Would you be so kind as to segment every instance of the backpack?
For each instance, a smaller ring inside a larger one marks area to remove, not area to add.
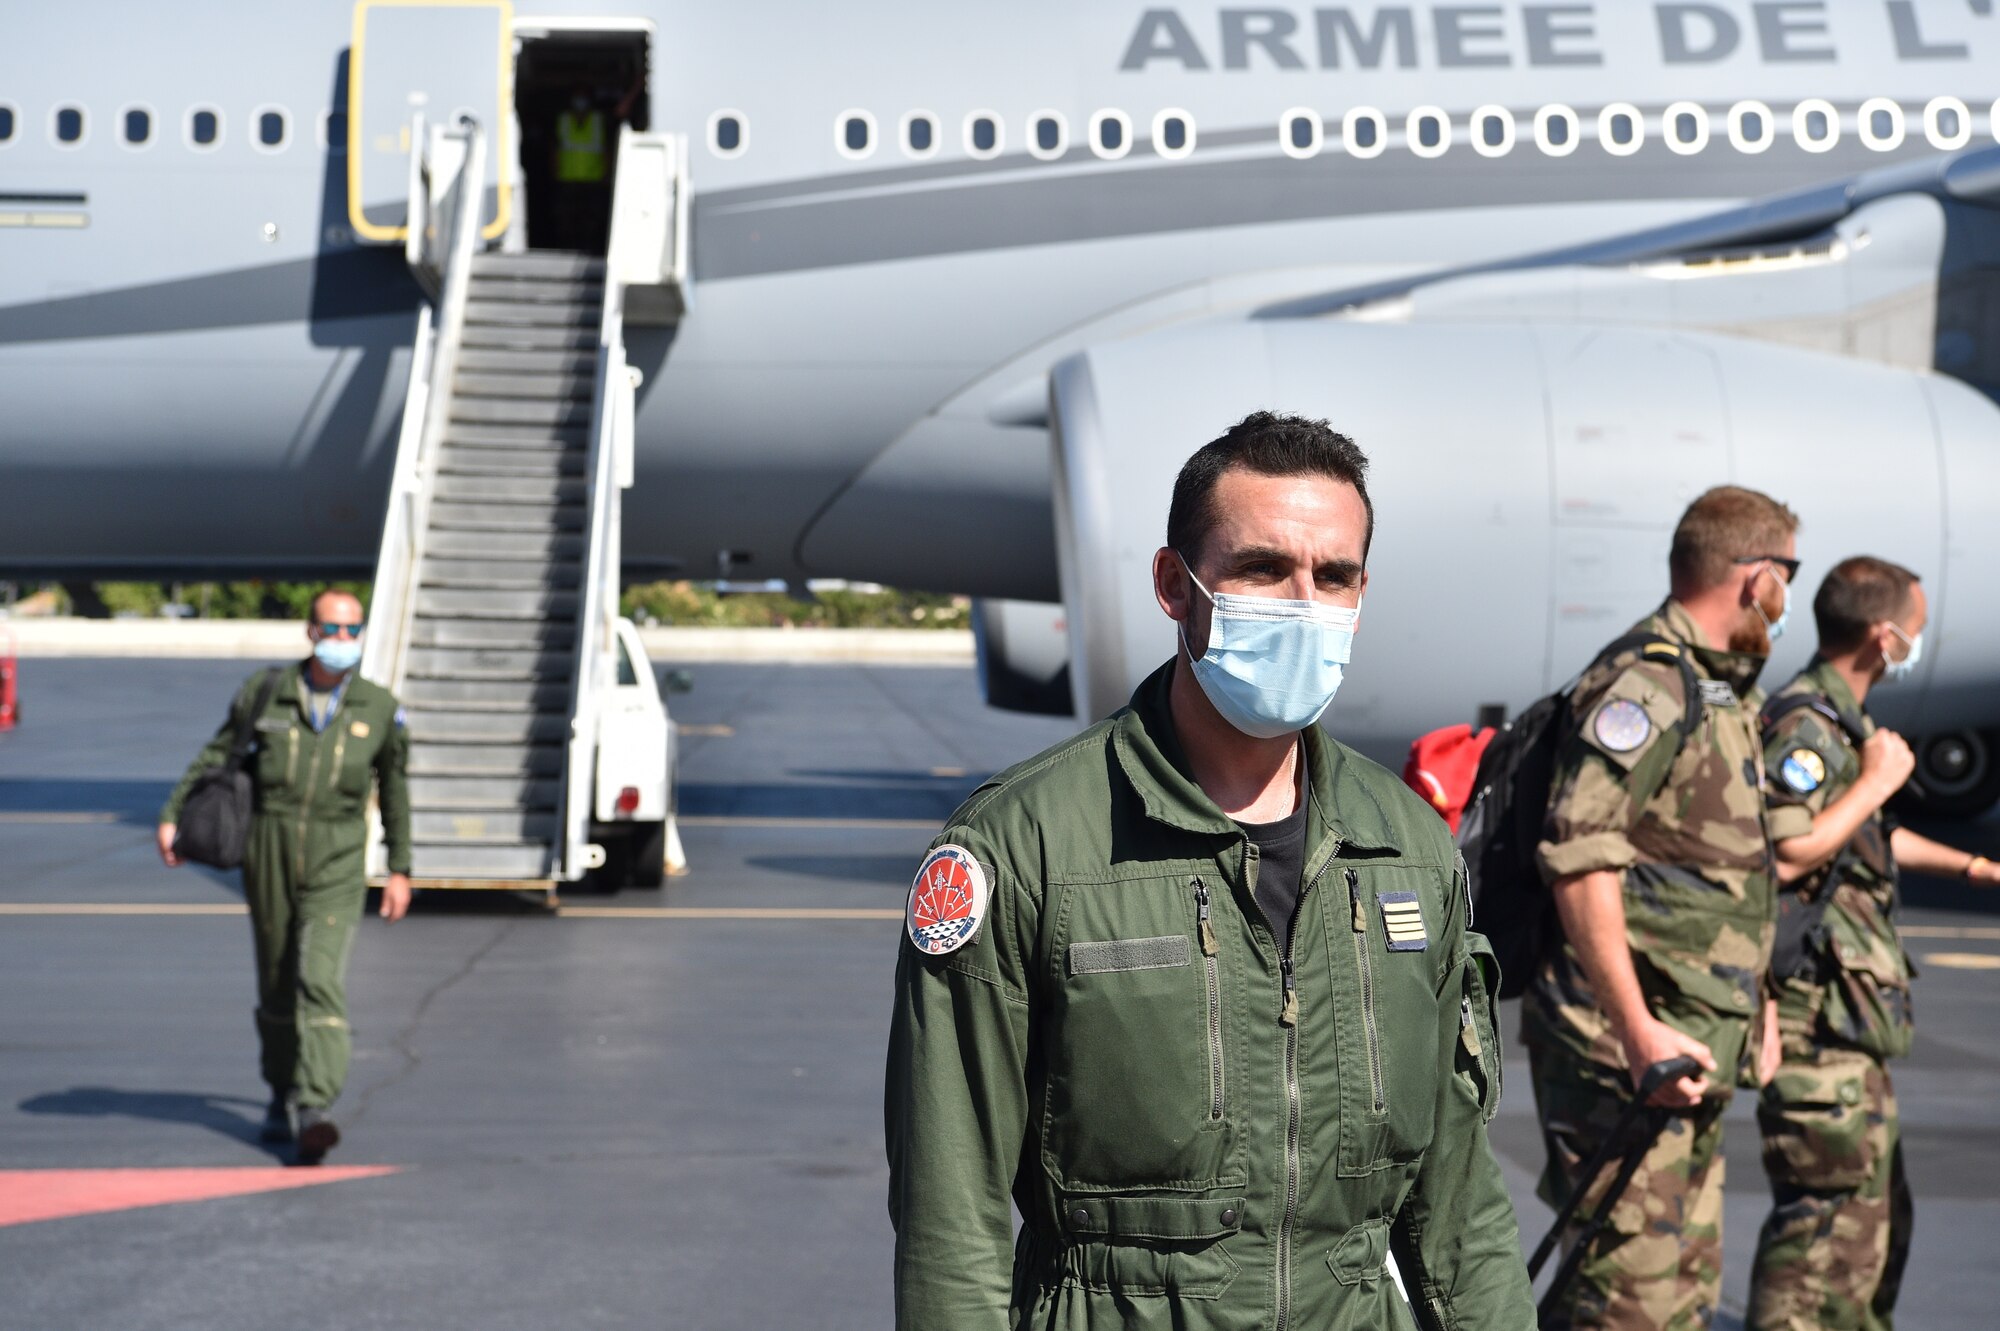
[[[1501,974],[1501,998],[1521,995],[1551,945],[1562,937],[1552,896],[1542,878],[1536,855],[1545,823],[1555,760],[1562,744],[1575,727],[1569,702],[1581,673],[1561,689],[1536,701],[1498,732],[1486,746],[1473,781],[1471,799],[1456,838],[1467,868],[1475,925],[1491,941]],[[1646,659],[1675,661],[1681,671],[1687,707],[1678,728],[1677,748],[1699,726],[1704,706],[1692,663],[1678,644],[1656,634],[1639,632],[1615,640],[1593,660],[1592,667],[1635,648]]]
[[[1825,981],[1824,965],[1831,952],[1831,936],[1825,918],[1836,885],[1857,853],[1854,839],[1850,839],[1828,864],[1811,896],[1792,890],[1781,890],[1770,971],[1778,979],[1800,978],[1817,983]],[[1786,717],[1803,710],[1811,710],[1843,731],[1858,751],[1867,738],[1832,706],[1813,694],[1802,693],[1769,699],[1759,715],[1760,733],[1767,744],[1772,731]],[[1894,823],[1884,810],[1885,836],[1893,831]]]
[[[1492,728],[1460,724],[1431,731],[1417,739],[1411,746],[1402,775],[1405,782],[1437,810],[1455,835],[1458,831],[1465,808],[1470,800],[1481,757],[1497,732]]]

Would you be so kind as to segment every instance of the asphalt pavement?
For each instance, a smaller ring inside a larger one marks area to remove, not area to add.
[[[255,1138],[264,1093],[255,1066],[249,936],[234,875],[161,867],[152,849],[152,821],[167,788],[215,725],[249,661],[31,660],[22,663],[23,724],[0,741],[0,1328],[462,1327],[884,1328],[892,1321],[880,1106],[890,982],[907,880],[938,822],[980,778],[1064,736],[1067,723],[987,711],[968,668],[706,664],[673,708],[684,729],[682,814],[692,872],[658,892],[568,896],[555,916],[522,897],[431,893],[403,923],[366,922],[349,973],[356,1057],[338,1116],[347,1138],[324,1171],[294,1169]],[[2000,993],[2000,901],[1921,880],[1909,886],[1910,948],[1920,961],[1918,1049],[1897,1071],[1919,1219],[1902,1320],[1918,1328],[1990,1328],[2000,1296],[1991,1235],[2000,1230],[2000,1028],[1987,1015]],[[1757,1225],[1768,1203],[1749,1103],[1738,1103],[1729,1124],[1726,1304],[1739,1312]],[[1524,1060],[1512,1042],[1494,1141],[1530,1238],[1547,1222],[1531,1186],[1541,1158]],[[1926,829],[2000,856],[2000,819]]]

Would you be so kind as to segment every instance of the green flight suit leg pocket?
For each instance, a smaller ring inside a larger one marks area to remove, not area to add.
[[[354,909],[330,908],[318,903],[302,921],[299,934],[299,971],[295,1002],[299,1049],[297,1090],[302,1104],[324,1107],[333,1104],[344,1084],[350,1058],[351,1036],[345,1006],[345,976],[358,924],[360,894],[356,892]]]

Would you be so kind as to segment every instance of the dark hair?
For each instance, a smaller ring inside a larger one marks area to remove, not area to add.
[[[1872,556],[1854,556],[1840,562],[1825,576],[1814,598],[1813,607],[1821,653],[1841,653],[1859,647],[1875,624],[1896,620],[1909,609],[1918,575],[1903,566]]]
[[[1683,513],[1673,534],[1669,560],[1670,570],[1675,586],[1703,590],[1726,582],[1737,558],[1771,554],[1800,526],[1798,516],[1782,503],[1756,490],[1727,485],[1714,487],[1696,498]]]
[[[1166,544],[1191,560],[1199,559],[1201,549],[1219,521],[1213,494],[1222,476],[1234,468],[1272,477],[1320,475],[1349,484],[1358,492],[1367,515],[1362,562],[1372,542],[1374,511],[1365,483],[1368,459],[1351,439],[1333,430],[1326,421],[1262,411],[1251,414],[1193,454],[1182,467],[1175,482],[1167,522]]]

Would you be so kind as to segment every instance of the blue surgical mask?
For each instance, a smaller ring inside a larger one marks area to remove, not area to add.
[[[1213,605],[1207,650],[1195,661],[1182,628],[1182,645],[1188,652],[1196,680],[1217,711],[1235,728],[1255,738],[1279,738],[1315,723],[1330,705],[1341,683],[1358,621],[1359,607],[1328,606],[1312,601],[1210,593],[1189,570],[1189,577]]]
[[[313,655],[322,666],[333,673],[344,673],[354,668],[360,661],[362,654],[362,645],[359,638],[343,637],[323,637],[314,644]]]
[[[1910,649],[1901,660],[1885,660],[1885,679],[1898,682],[1908,677],[1922,660],[1923,636],[1921,632],[1913,637],[1903,632],[1900,627],[1892,622],[1888,626]]]
[[[1766,628],[1768,638],[1774,643],[1784,636],[1791,607],[1790,584],[1780,579],[1783,596],[1783,607],[1778,617],[1774,620],[1767,617],[1762,609],[1760,598],[1753,598],[1753,606]]]

